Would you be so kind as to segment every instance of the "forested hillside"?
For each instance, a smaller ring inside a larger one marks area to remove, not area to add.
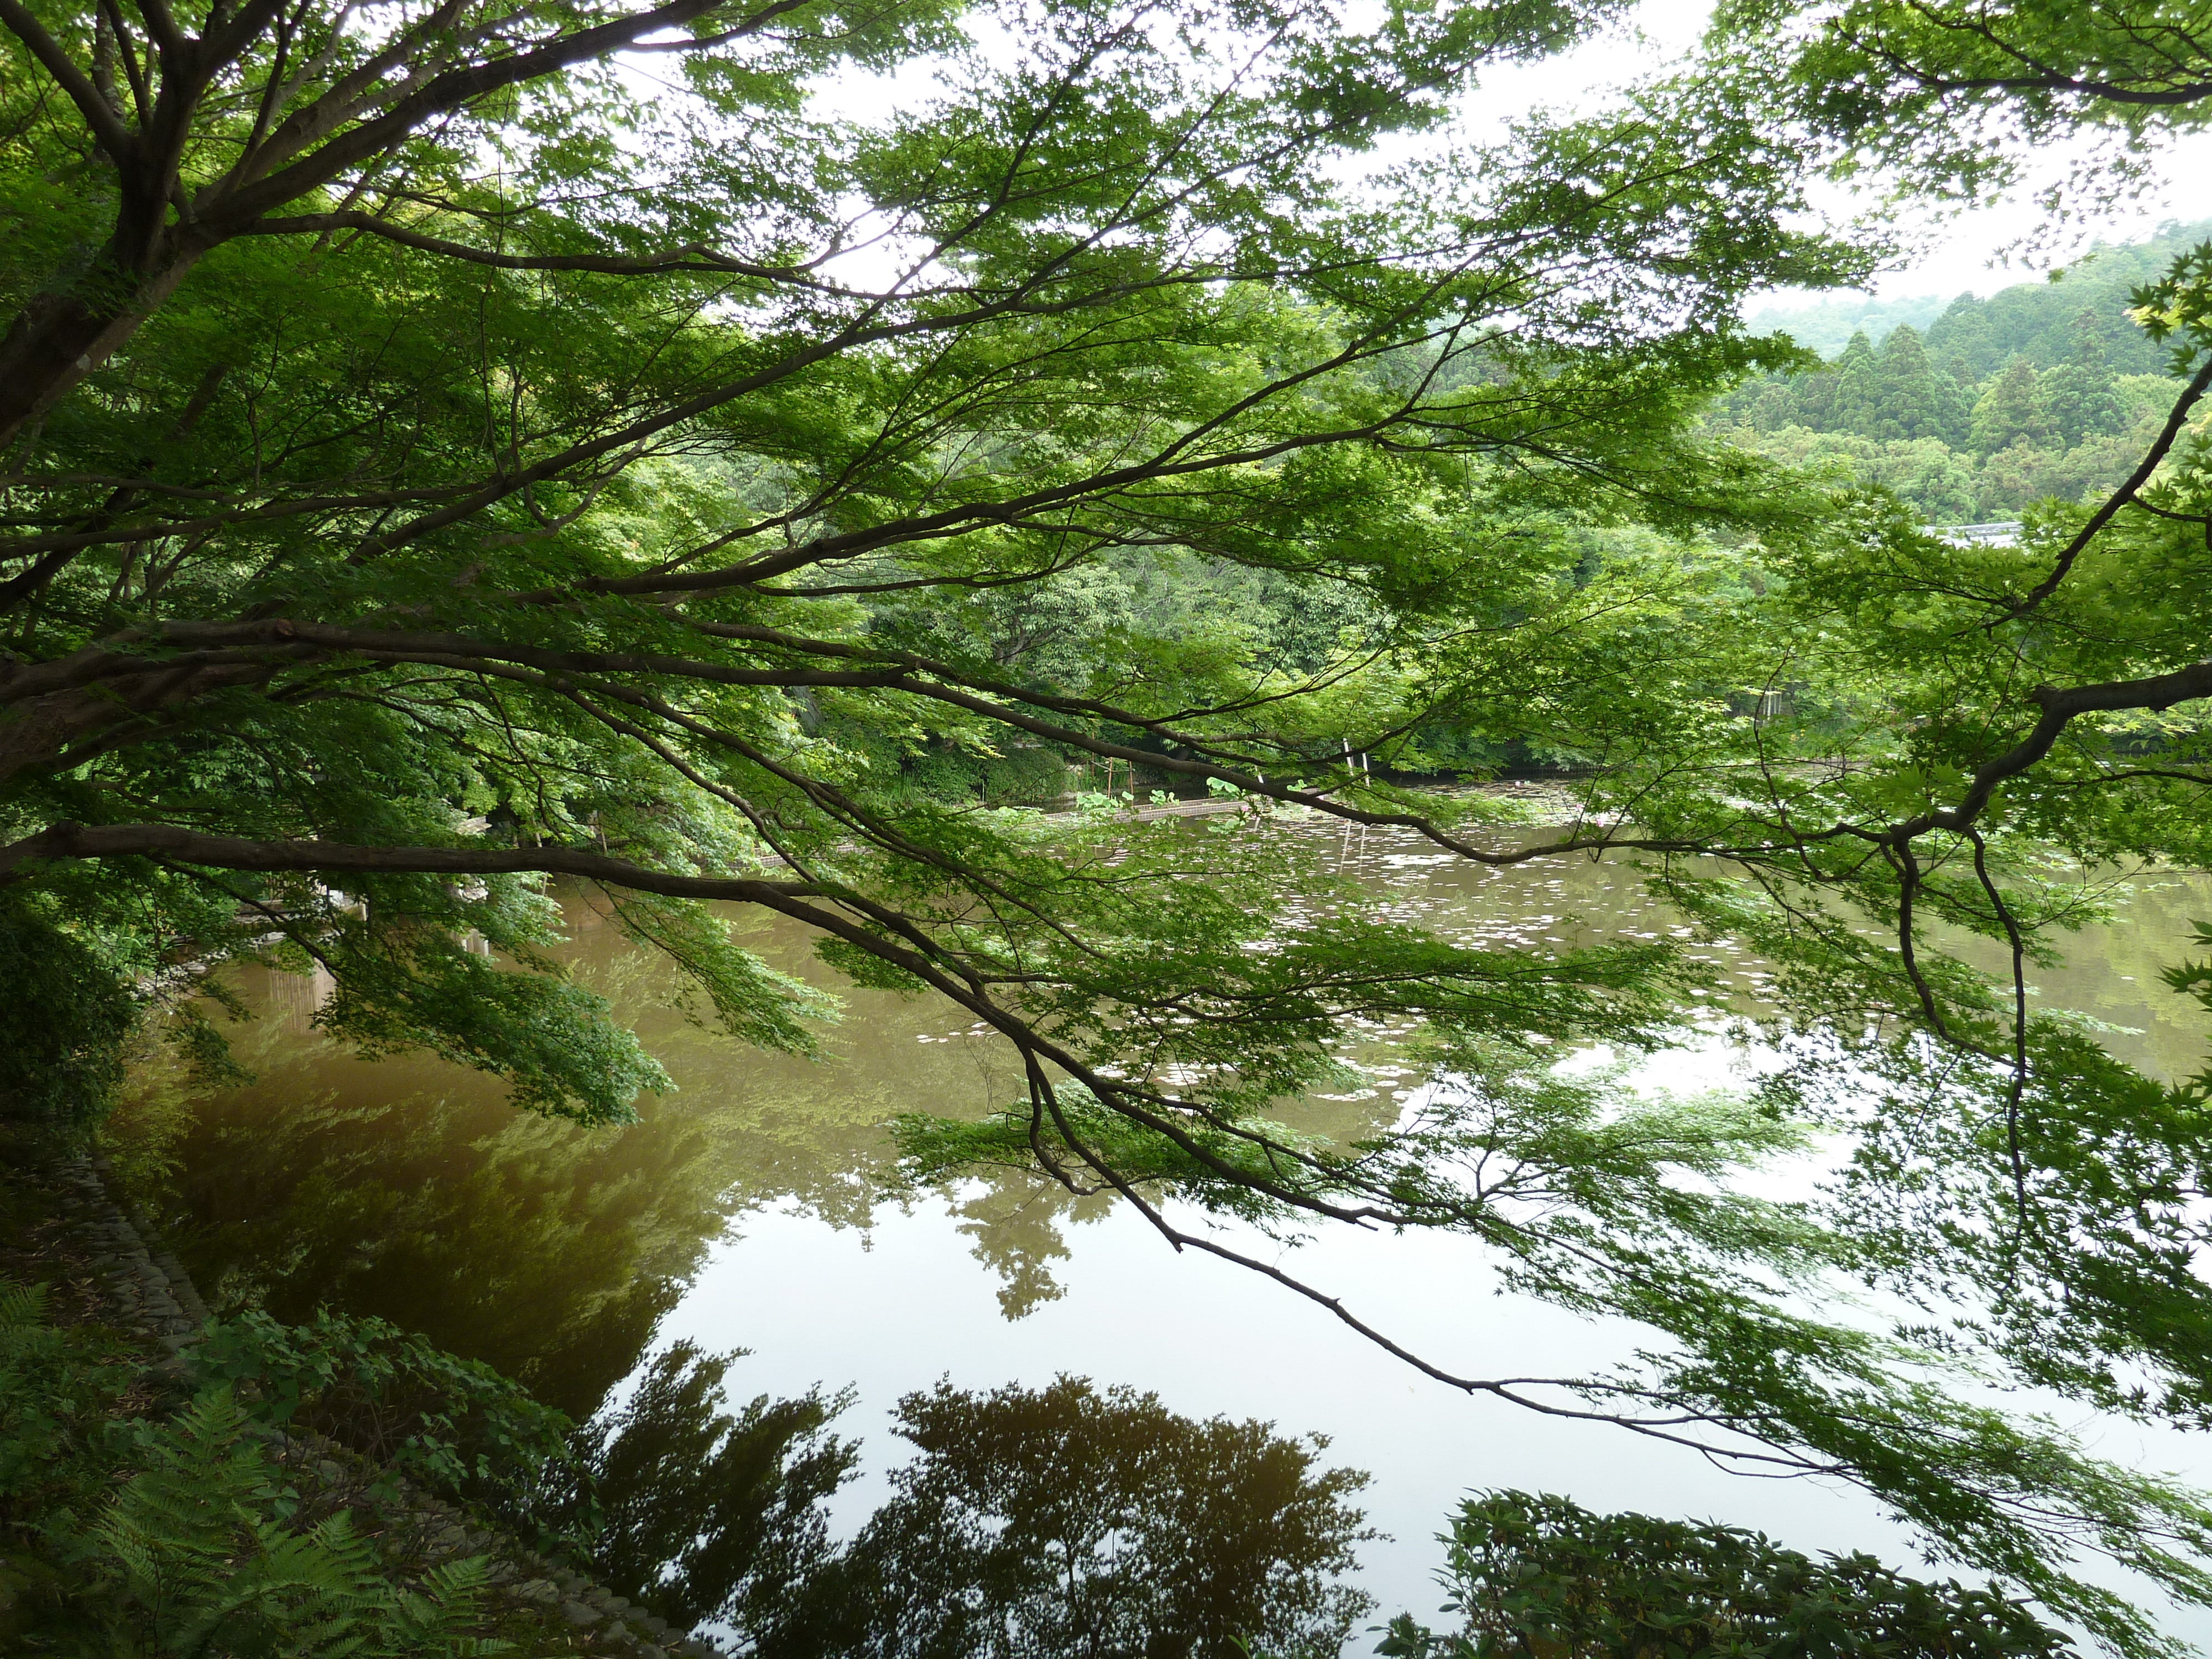
[[[2162,273],[2178,254],[2212,236],[2212,222],[2176,227],[2142,244],[2099,249],[2053,281],[2021,283],[1985,299],[1963,293],[1922,331],[1900,322],[1876,341],[1858,331],[1825,368],[1747,381],[1720,403],[1714,416],[1747,446],[1789,462],[1830,465],[1892,489],[1936,525],[2015,517],[2032,501],[2053,495],[2071,501],[2119,485],[2170,410],[2177,388],[2165,374],[2165,353],[2127,315],[2134,290]],[[1807,310],[1802,332],[1785,314],[1764,317],[1810,344],[1837,308],[1833,301]]]

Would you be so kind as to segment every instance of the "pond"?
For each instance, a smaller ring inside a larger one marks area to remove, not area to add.
[[[734,1398],[853,1390],[837,1430],[866,1441],[860,1476],[835,1499],[834,1524],[848,1532],[884,1499],[907,1447],[884,1429],[894,1402],[941,1379],[975,1390],[1074,1376],[1153,1391],[1176,1413],[1269,1420],[1285,1433],[1328,1436],[1322,1462],[1372,1474],[1359,1503],[1382,1534],[1360,1545],[1357,1581],[1389,1612],[1434,1609],[1435,1531],[1468,1489],[1504,1486],[1565,1493],[1593,1508],[1712,1517],[1762,1528],[1804,1550],[1869,1548],[1907,1565],[1911,1540],[1857,1493],[1806,1481],[1750,1481],[1626,1431],[1555,1421],[1433,1383],[1304,1301],[1226,1262],[1172,1252],[1133,1212],[1012,1176],[969,1182],[951,1194],[902,1194],[890,1180],[885,1119],[917,1108],[974,1115],[1013,1097],[1008,1053],[948,1005],[855,989],[816,1062],[737,1048],[659,1004],[660,969],[580,900],[570,904],[576,968],[638,1027],[678,1085],[625,1128],[586,1129],[516,1115],[491,1079],[425,1058],[358,1061],[313,1030],[313,981],[247,970],[237,988],[261,1017],[233,1032],[252,1085],[196,1098],[150,1070],[116,1121],[116,1158],[166,1213],[183,1257],[210,1303],[301,1319],[319,1306],[382,1316],[501,1369],[580,1419],[617,1399],[646,1359],[679,1343],[749,1350],[728,1376]],[[1334,1231],[1295,1252],[1295,1270],[1425,1356],[1464,1374],[1560,1375],[1610,1365],[1638,1336],[1500,1293],[1467,1241]],[[1674,927],[1627,864],[1572,859],[1487,871],[1397,833],[1310,823],[1272,831],[1322,836],[1382,906],[1455,934],[1572,945]],[[2212,877],[2160,872],[2118,898],[2114,917],[2069,941],[2068,967],[2037,975],[2040,1002],[2095,1016],[2123,1057],[2167,1077],[2200,1066],[2207,1033],[2157,973],[2185,954],[2190,921],[2212,913]],[[1342,1135],[1389,1116],[1413,1080],[1368,1041],[1368,1087],[1306,1104],[1313,1126]],[[2212,1479],[2212,1460],[2179,1436],[2090,1424],[2101,1454]],[[800,928],[735,912],[740,940],[776,965],[827,982]],[[1653,1071],[1673,1085],[1726,1081],[1733,1061],[1710,1050],[1667,1056]],[[2201,1639],[2195,1614],[2176,1617],[2176,1632]]]

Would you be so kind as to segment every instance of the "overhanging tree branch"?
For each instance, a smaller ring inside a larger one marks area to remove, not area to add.
[[[2026,594],[2007,603],[2005,614],[1986,625],[1993,627],[2032,612],[2060,587],[2082,552],[2119,511],[2134,501],[2166,458],[2185,427],[2187,416],[2212,385],[2212,356],[2207,356],[2179,397],[2160,433],[2130,477],[2096,509],[2062,550],[2049,574]]]

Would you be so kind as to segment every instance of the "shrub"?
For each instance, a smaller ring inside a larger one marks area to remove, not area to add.
[[[554,1492],[568,1491],[575,1459],[570,1420],[482,1362],[459,1358],[383,1320],[318,1311],[307,1323],[289,1327],[257,1311],[212,1323],[189,1353],[198,1384],[235,1389],[252,1415],[271,1425],[317,1432],[447,1496],[470,1503],[556,1542],[581,1542],[574,1526],[553,1521]],[[576,1506],[562,1501],[562,1514],[573,1515]]]
[[[141,1009],[117,975],[89,946],[41,915],[28,903],[10,896],[0,897],[0,984],[9,990],[0,1000],[0,1109],[70,1130],[85,1127],[103,1115],[123,1074],[123,1045],[137,1024]]]
[[[369,1537],[326,1495],[304,1501],[228,1382],[211,1384],[167,1419],[149,1413],[164,1403],[141,1379],[142,1358],[98,1326],[54,1327],[43,1288],[0,1283],[0,1645],[143,1659],[286,1655],[286,1659],[465,1659],[503,1651],[507,1644],[460,1634],[475,1620],[487,1570],[482,1559],[445,1564],[406,1583],[393,1577]]]

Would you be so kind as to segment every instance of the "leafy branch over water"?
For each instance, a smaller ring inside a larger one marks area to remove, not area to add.
[[[1606,5],[1195,8],[883,3],[151,10],[2,0],[0,623],[0,924],[39,1000],[9,1088],[47,1115],[96,1119],[120,1036],[223,961],[328,975],[319,1023],[371,1055],[420,1049],[505,1079],[520,1108],[611,1124],[666,1074],[561,963],[551,877],[597,891],[614,927],[667,954],[698,1017],[739,1042],[805,1053],[826,1004],[731,942],[721,902],[804,925],[855,983],[933,992],[1015,1048],[1019,1110],[987,1132],[908,1129],[924,1169],[992,1155],[1134,1204],[1181,1248],[1236,1254],[1152,1198],[1164,1188],[1266,1224],[1437,1227],[1478,1235],[1539,1294],[1650,1324],[1671,1344],[1619,1376],[1462,1385],[1871,1488],[1937,1540],[2137,1651],[2156,1642],[2125,1605],[2067,1575],[2073,1547],[2106,1550],[2188,1599],[2212,1594],[2197,1500],[1941,1391],[1939,1358],[2145,1413],[2188,1408],[2207,1389],[2191,1111],[2030,1017],[2027,972],[2069,920],[2030,877],[2038,855],[2212,863],[2200,705],[2212,689],[2202,447],[2189,422],[2208,339],[2203,265],[2185,261],[2136,307],[2179,376],[2161,446],[2107,499],[2037,507],[2021,547],[1952,547],[1879,492],[1831,488],[1717,442],[1698,411],[1748,374],[1803,361],[1737,320],[1754,292],[1863,278],[1881,249],[1802,229],[1813,170],[1887,143],[1935,191],[1992,179],[1936,118],[1952,103],[2016,115],[2020,132],[2194,119],[2197,81],[2077,70],[2111,46],[2024,5],[1983,31],[1915,8],[1727,7],[1704,64],[1584,120],[1528,119],[1481,151],[1375,163],[1495,65],[1554,52],[1608,21]],[[1061,826],[986,806],[1074,763],[1406,830],[1471,866],[1636,854],[1675,903],[1771,964],[1774,1042],[1838,1045],[1850,1099],[1776,1085],[1774,1121],[1715,1106],[1636,1109],[1547,1068],[1563,1048],[1680,1042],[1692,974],[1663,943],[1568,951],[1458,945],[1322,895],[1314,863],[1253,832],[1179,836],[1095,814]],[[1274,1127],[1353,1016],[1423,1026],[1444,1085],[1407,1122],[1334,1149]],[[1715,1190],[1802,1117],[1854,1141],[1842,1199],[1791,1209]],[[1412,782],[1520,764],[1573,774],[1574,821],[1534,846],[1498,846],[1495,812]],[[1990,1311],[1934,1333],[1818,1320],[1796,1298],[1840,1272]],[[1992,982],[1938,950],[1935,927],[1996,941],[2012,970]],[[848,119],[816,94],[902,69],[924,74]],[[2087,1132],[2145,1117],[2169,1114],[2115,1160]],[[1913,1259],[1879,1215],[1903,1201],[1935,1242]],[[224,1063],[204,1014],[173,1022],[199,1064]],[[2039,67],[1986,74],[1987,41]]]

